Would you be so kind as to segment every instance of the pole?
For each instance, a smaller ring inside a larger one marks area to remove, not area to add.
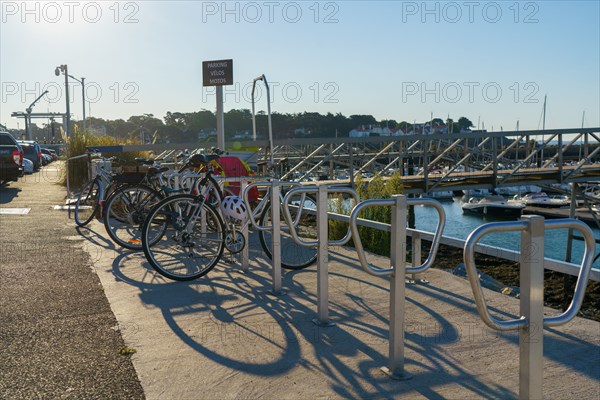
[[[528,229],[521,234],[520,279],[521,292],[520,301],[520,314],[527,319],[528,324],[519,329],[520,378],[519,399],[542,399],[543,365],[543,328],[544,310],[543,295],[544,273],[544,218],[540,216],[526,216],[521,219],[527,221]]]
[[[82,89],[82,96],[83,114],[83,131],[87,130],[86,129],[86,121],[85,102],[85,88],[84,84],[85,78],[82,77],[81,79]]]
[[[68,72],[67,66],[65,63],[64,68],[65,81],[66,101],[66,119],[65,134],[66,138],[69,138],[70,130],[70,102],[69,93]]]
[[[216,86],[216,100],[217,134],[217,147],[222,150],[225,150],[224,125],[223,99],[223,86]]]
[[[274,162],[273,155],[273,140],[272,123],[271,114],[270,93],[270,89],[266,78],[264,74],[262,76],[267,92],[267,106],[268,118],[269,140],[269,145],[270,161],[272,167]]]

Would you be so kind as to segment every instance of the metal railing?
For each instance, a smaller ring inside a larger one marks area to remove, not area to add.
[[[72,198],[71,186],[70,185],[71,183],[69,177],[69,162],[74,160],[86,158],[87,160],[88,180],[92,180],[91,173],[91,154],[87,153],[77,156],[68,158],[65,162],[66,182],[67,198],[70,199]]]
[[[328,261],[328,246],[342,246],[349,242],[351,238],[351,233],[350,228],[342,239],[330,241],[328,238],[328,194],[333,193],[343,193],[351,195],[355,202],[358,203],[359,199],[357,192],[352,189],[344,187],[324,185],[317,186],[308,186],[291,189],[286,195],[283,200],[283,207],[284,217],[287,223],[290,227],[290,232],[293,239],[297,244],[306,247],[317,247],[317,287],[318,309],[318,318],[312,321],[319,326],[329,326],[334,325],[329,319]],[[297,195],[307,194],[316,192],[317,196],[316,212],[317,216],[316,226],[317,230],[317,240],[309,241],[304,240],[299,237],[292,219],[289,208],[290,199]]]
[[[402,195],[398,195],[390,199],[368,200],[356,205],[350,214],[350,228],[360,263],[363,269],[370,274],[376,276],[391,276],[390,287],[389,357],[388,366],[380,368],[393,379],[404,380],[412,377],[404,371],[404,334],[406,273],[420,273],[425,271],[433,264],[445,224],[445,213],[440,203],[431,199],[408,199]],[[368,263],[362,244],[357,226],[359,213],[366,207],[385,206],[392,208],[391,231],[390,268],[377,268]],[[427,260],[421,266],[406,267],[406,232],[408,205],[428,205],[434,207],[438,213],[439,219]]]
[[[250,222],[254,228],[260,231],[271,231],[272,247],[272,267],[271,271],[272,285],[272,295],[283,295],[282,286],[281,253],[281,232],[280,195],[282,186],[298,186],[297,182],[283,182],[276,179],[271,181],[257,181],[246,185],[242,181],[242,197],[247,208],[247,210],[251,210],[249,199],[248,197],[251,189],[255,187],[267,187],[271,209],[271,226],[263,226],[259,225],[252,211],[247,214]],[[247,262],[248,252],[242,256],[246,262],[243,261],[242,266],[245,270],[247,267]],[[242,230],[242,234],[248,239],[247,223],[246,228]],[[289,223],[290,227],[294,224]]]
[[[546,221],[540,216],[524,216],[520,221],[488,223],[474,230],[466,240],[464,248],[464,262],[473,292],[477,309],[484,323],[493,329],[500,331],[519,330],[520,362],[520,372],[519,395],[521,399],[542,399],[543,365],[543,327],[552,327],[566,324],[575,317],[581,306],[593,262],[595,241],[591,229],[579,220],[565,219]],[[520,315],[519,319],[499,320],[492,316],[488,309],[477,271],[474,254],[477,243],[483,236],[495,232],[507,232],[511,231],[521,231]],[[572,301],[566,311],[559,315],[544,317],[544,300],[543,296],[544,276],[544,231],[550,229],[566,229],[575,229],[581,232],[585,243],[585,250]]]

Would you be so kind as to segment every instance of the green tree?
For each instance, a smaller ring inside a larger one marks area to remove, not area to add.
[[[469,129],[474,126],[473,124],[468,118],[464,117],[460,117],[458,121],[458,131],[462,130],[463,129]]]

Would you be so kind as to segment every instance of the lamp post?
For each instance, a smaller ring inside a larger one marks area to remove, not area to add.
[[[60,76],[61,71],[65,76],[66,101],[66,124],[65,129],[66,137],[69,138],[70,122],[70,105],[69,94],[68,77],[69,77],[68,73],[67,64],[56,67],[55,72],[55,76]]]
[[[82,94],[83,114],[83,131],[85,131],[86,127],[86,122],[85,103],[85,79],[83,76],[80,80],[76,78],[71,75],[69,75],[69,77],[80,83],[82,87]]]

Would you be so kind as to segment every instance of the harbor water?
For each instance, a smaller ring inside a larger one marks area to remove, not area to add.
[[[463,240],[476,228],[488,222],[503,221],[508,220],[485,216],[463,214],[460,197],[456,197],[451,201],[442,201],[441,203],[446,213],[446,223],[443,235]],[[545,257],[561,261],[566,259],[568,229],[554,229],[546,232],[545,237]],[[503,232],[490,234],[483,237],[480,243],[501,248],[520,251],[520,232]],[[415,210],[416,229],[430,232],[434,232],[438,219],[437,212],[431,207],[417,206]],[[571,263],[580,264],[583,256],[584,244],[581,240],[573,240]],[[593,269],[600,269],[600,258],[593,263]],[[600,238],[600,230],[592,228],[596,239]],[[600,245],[596,243],[595,254],[600,251]]]

